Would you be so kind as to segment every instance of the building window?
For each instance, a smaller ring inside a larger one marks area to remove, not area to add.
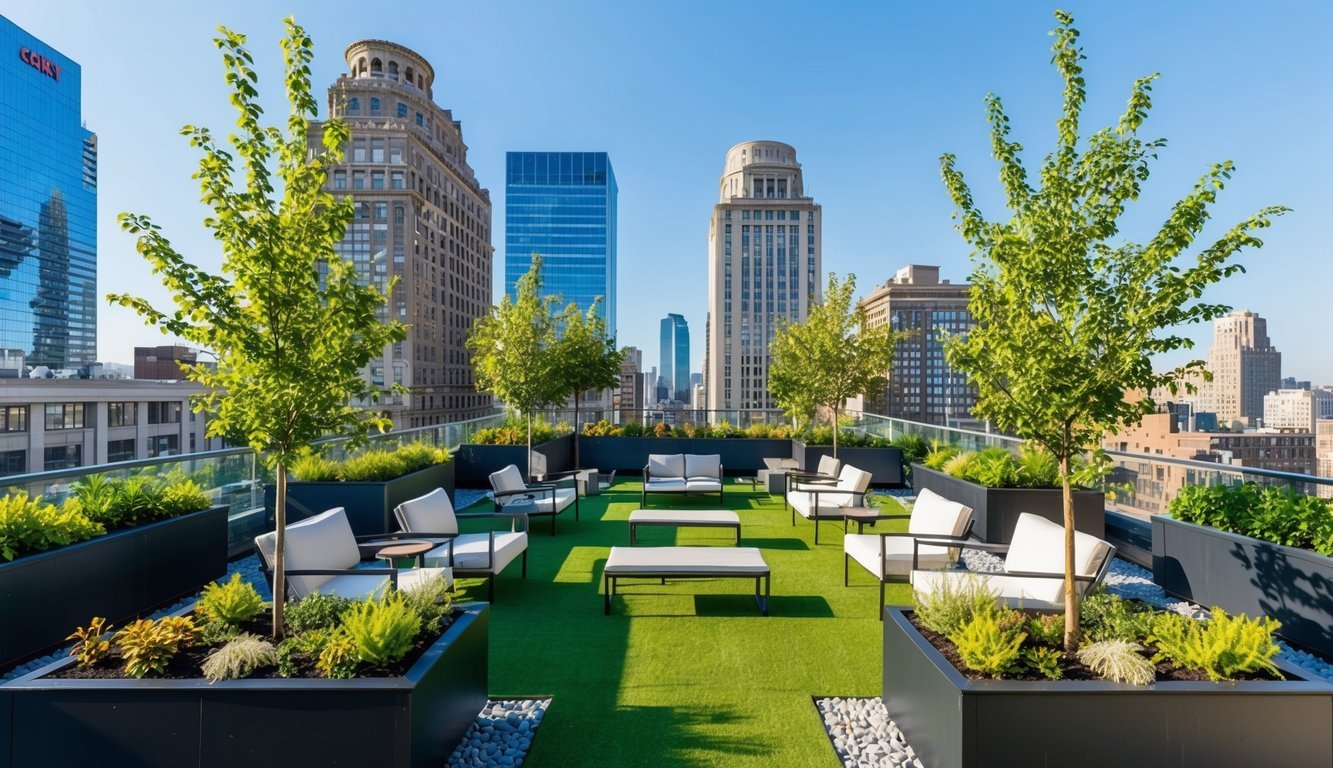
[[[71,445],[48,447],[44,449],[44,470],[49,471],[82,467],[82,444]]]
[[[4,476],[22,474],[26,473],[26,450],[13,450],[9,451],[0,452],[0,476]]]
[[[400,102],[396,107],[396,116],[399,118],[406,118],[407,114],[407,105]]]
[[[0,406],[0,432],[27,432],[27,417],[28,407],[20,405]]]
[[[107,461],[112,462],[131,461],[136,459],[136,442],[134,438],[121,440],[108,441],[107,446]]]
[[[112,402],[108,404],[108,427],[117,427],[134,426],[136,423],[136,409],[137,403],[131,402]]]
[[[415,116],[415,121],[418,126],[424,126],[424,117],[422,113],[416,111]]]
[[[347,113],[353,115],[360,115],[360,105],[359,98],[353,97],[347,101]]]
[[[381,171],[374,171],[371,175],[371,189],[384,189],[384,173]]]
[[[156,424],[169,424],[180,423],[182,414],[181,403],[177,401],[161,401],[146,403],[148,417],[146,422],[151,425]]]
[[[334,189],[346,189],[347,185],[347,177],[345,171],[334,171]]]
[[[174,434],[169,435],[162,435],[150,437],[148,441],[147,454],[146,458],[153,458],[161,456],[167,456],[179,454],[179,436]]]
[[[80,429],[84,428],[85,405],[81,403],[46,403],[45,408],[45,430]],[[76,462],[75,466],[79,466]]]
[[[391,188],[398,190],[405,189],[405,174],[400,171],[394,171],[391,175]]]

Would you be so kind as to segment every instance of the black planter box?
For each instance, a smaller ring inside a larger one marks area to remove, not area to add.
[[[223,681],[212,685],[203,680],[52,680],[41,677],[74,660],[63,660],[0,687],[0,768],[45,765],[203,767],[246,766],[385,766],[389,768],[441,767],[487,701],[488,637],[488,604],[466,604],[452,625],[403,677],[344,680],[288,679]]]
[[[1230,613],[1273,617],[1281,622],[1280,636],[1326,656],[1333,656],[1333,559],[1312,551],[1293,548],[1182,521],[1166,516],[1153,516],[1152,521],[1152,566],[1155,582],[1170,594],[1208,607],[1218,606]]]
[[[986,766],[1037,766],[1214,768],[1218,766],[1333,766],[1333,684],[1301,680],[1294,670],[1283,668],[1287,681],[1219,683],[1164,682],[1142,687],[1098,681],[968,681],[906,620],[907,607],[887,607],[884,625],[884,705],[923,765],[967,768]]]
[[[635,477],[647,463],[649,454],[679,454],[720,455],[725,474],[732,476],[752,476],[759,470],[765,468],[763,458],[790,458],[792,442],[788,439],[758,438],[687,438],[665,437],[598,437],[580,436],[580,460],[585,467],[595,467],[603,472],[615,471],[628,473],[630,477]]]
[[[386,481],[318,482],[289,482],[287,497],[287,522],[292,523],[340,506],[345,508],[350,525],[356,535],[368,535],[392,532],[399,529],[392,511],[398,504],[425,494],[439,487],[445,488],[452,501],[454,490],[454,464],[452,460]],[[274,488],[270,485],[264,490],[269,525],[266,530],[272,530],[275,511]]]
[[[0,667],[62,644],[75,628],[86,625],[96,615],[116,624],[195,591],[225,574],[227,561],[227,506],[218,507],[118,531],[94,539],[0,563]]]
[[[974,510],[974,533],[989,543],[1010,543],[1020,513],[1033,513],[1058,524],[1064,525],[1062,489],[1010,489],[985,487],[915,463],[912,468],[914,489],[927,488],[948,499],[967,505]],[[1105,500],[1102,491],[1077,490],[1074,494],[1075,529],[1105,540]]]
[[[527,446],[462,444],[454,454],[457,488],[490,488],[489,475],[511,464],[517,466],[525,478],[529,478]],[[541,457],[534,456],[534,464],[539,467],[544,466],[546,473],[557,473],[572,469],[572,436],[566,435],[532,446],[534,454],[541,453]]]
[[[894,447],[852,447],[839,445],[838,457],[844,465],[849,465],[872,473],[871,485],[875,487],[898,487],[904,485],[903,459],[901,449]],[[832,445],[807,445],[798,440],[792,440],[792,457],[798,461],[802,469],[815,471],[822,456],[831,456],[833,452]]]

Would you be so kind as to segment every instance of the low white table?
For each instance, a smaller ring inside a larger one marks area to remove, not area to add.
[[[741,540],[740,521],[736,512],[729,510],[673,510],[669,509],[659,510],[640,509],[632,512],[629,517],[629,534],[631,547],[636,544],[636,529],[640,525],[682,527],[730,527],[735,529],[735,542],[738,546]]]
[[[632,578],[674,579],[697,578],[753,578],[755,582],[755,599],[762,615],[767,616],[771,585],[771,572],[758,547],[612,547],[604,568],[604,613],[608,616],[619,579]]]

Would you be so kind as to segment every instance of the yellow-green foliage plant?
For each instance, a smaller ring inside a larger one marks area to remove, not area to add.
[[[449,461],[450,457],[447,450],[421,441],[414,441],[400,446],[394,452],[407,474]]]
[[[337,462],[325,458],[315,453],[307,453],[294,460],[289,470],[294,479],[304,482],[327,482],[339,480],[339,466]]]
[[[90,667],[106,656],[110,648],[110,643],[107,637],[111,628],[107,626],[105,617],[94,617],[86,628],[80,627],[65,639],[77,641],[69,651],[69,655],[77,658],[79,667]]]
[[[1016,612],[1005,609],[995,609],[977,613],[956,632],[950,635],[964,664],[970,669],[993,678],[999,678],[1021,672],[1020,658],[1023,644],[1027,636],[1022,630],[1022,619],[1012,617]]]
[[[354,677],[360,657],[356,641],[343,630],[327,633],[326,642],[320,650],[315,667],[326,677],[332,679],[348,679]]]
[[[202,671],[205,678],[210,684],[223,680],[247,677],[257,669],[276,665],[278,661],[277,648],[270,642],[250,633],[244,633],[234,638],[221,647],[209,653],[202,665]]]
[[[1177,667],[1201,671],[1214,681],[1231,680],[1240,674],[1265,672],[1279,679],[1283,676],[1271,660],[1281,651],[1271,637],[1281,623],[1268,617],[1252,618],[1241,615],[1233,616],[1214,606],[1210,619],[1197,621],[1173,612],[1160,613],[1154,620],[1149,641],[1159,649],[1153,661],[1168,660]]]
[[[913,597],[915,617],[926,627],[942,635],[949,636],[956,632],[971,621],[973,617],[981,613],[994,611],[997,606],[996,599],[989,587],[987,579],[983,576],[970,575],[957,579],[941,579],[930,593],[923,595],[914,591]]]
[[[261,597],[251,584],[242,580],[239,573],[233,573],[229,581],[222,583],[211,583],[204,587],[203,593],[194,611],[207,622],[234,625],[250,620],[264,609],[264,603]]]
[[[21,492],[0,498],[0,557],[9,562],[20,556],[87,540],[106,533],[105,526],[86,517],[77,502],[68,502],[60,507],[41,501],[40,497],[30,499],[26,493]]]
[[[198,635],[198,629],[190,617],[165,617],[159,620],[141,619],[126,626],[114,638],[124,660],[126,673],[135,678],[142,678],[151,675],[161,675],[180,648],[191,644]]]
[[[342,628],[353,641],[360,660],[372,664],[383,664],[401,659],[411,648],[414,640],[422,626],[422,618],[415,608],[409,604],[401,592],[395,592],[379,599],[363,601],[355,604],[342,616]]]

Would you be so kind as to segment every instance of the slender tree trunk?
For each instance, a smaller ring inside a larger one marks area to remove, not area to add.
[[[832,409],[833,413],[833,458],[838,459],[838,444],[839,420],[838,418],[839,410],[836,406]]]
[[[275,518],[276,532],[273,574],[272,637],[275,642],[282,639],[284,631],[285,583],[285,535],[287,488],[287,469],[284,463],[279,463],[276,469]]]
[[[580,469],[579,458],[580,413],[579,404],[581,397],[581,392],[576,391],[574,394],[574,416],[575,414],[573,445],[573,469]]]
[[[531,411],[527,415],[527,459],[526,478],[528,482],[532,482],[532,457],[533,453],[532,448],[532,425],[533,417]]]
[[[1060,458],[1060,470],[1062,485],[1064,524],[1064,564],[1065,618],[1064,646],[1067,652],[1076,651],[1079,641],[1079,610],[1078,595],[1074,578],[1075,546],[1075,526],[1070,471],[1070,459],[1067,455]]]

